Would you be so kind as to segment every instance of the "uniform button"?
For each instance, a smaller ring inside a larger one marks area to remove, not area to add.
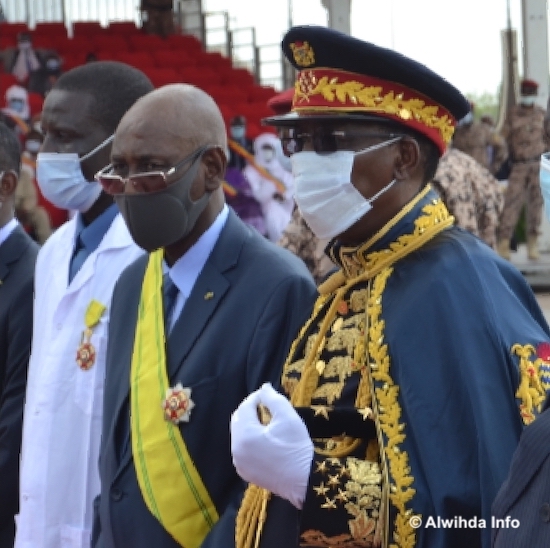
[[[550,522],[550,504],[548,503],[544,503],[546,504],[543,504],[540,510],[540,515],[542,520],[546,523]]]
[[[111,491],[111,497],[113,501],[120,501],[122,498],[123,494],[121,490],[117,488],[113,488]]]

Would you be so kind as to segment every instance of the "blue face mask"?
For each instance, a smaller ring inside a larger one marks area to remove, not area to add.
[[[245,136],[245,127],[243,126],[232,126],[231,129],[231,136],[235,139],[239,140],[244,138]]]
[[[540,171],[539,176],[541,191],[544,203],[545,213],[546,217],[550,220],[550,153],[545,153],[541,155]]]

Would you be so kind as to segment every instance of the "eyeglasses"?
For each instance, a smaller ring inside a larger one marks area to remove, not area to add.
[[[405,136],[401,134],[382,133],[348,130],[332,130],[320,129],[310,133],[299,132],[296,130],[290,130],[287,135],[281,136],[282,147],[285,154],[289,156],[295,153],[303,151],[306,143],[311,143],[313,150],[317,153],[331,153],[341,150],[352,150],[359,147],[358,141],[368,138],[384,138],[388,139]]]
[[[167,179],[187,164],[193,161],[211,147],[209,144],[198,149],[175,165],[165,171],[154,171],[135,174],[124,178],[118,175],[112,173],[113,169],[112,163],[105,167],[96,174],[95,178],[101,185],[106,193],[114,195],[124,193],[126,184],[130,182],[136,191],[146,193],[154,192],[162,189],[168,186]]]

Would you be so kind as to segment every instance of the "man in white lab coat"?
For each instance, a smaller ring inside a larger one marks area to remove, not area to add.
[[[45,139],[37,159],[37,177],[42,193],[57,206],[76,211],[74,217],[51,236],[40,251],[36,266],[33,338],[24,415],[20,489],[20,513],[17,519],[16,544],[17,548],[83,548],[89,546],[92,515],[92,501],[99,491],[98,458],[100,439],[105,356],[112,289],[122,270],[143,252],[132,240],[112,198],[104,193],[94,179],[95,173],[109,163],[111,137],[121,117],[136,100],[154,88],[143,73],[124,64],[111,62],[98,62],[75,68],[61,77],[46,99],[41,121]]]

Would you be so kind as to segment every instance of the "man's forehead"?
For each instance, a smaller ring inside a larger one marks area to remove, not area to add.
[[[93,115],[93,104],[94,100],[91,94],[68,90],[54,89],[46,97],[44,104],[41,118],[43,122],[52,118],[56,119],[61,117],[70,121],[74,121],[75,123],[82,122]]]

